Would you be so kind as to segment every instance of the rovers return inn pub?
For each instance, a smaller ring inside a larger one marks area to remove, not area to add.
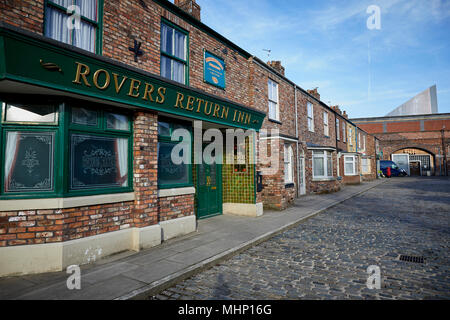
[[[0,94],[1,108],[0,133],[0,276],[60,271],[73,264],[86,264],[115,253],[130,250],[137,251],[156,246],[169,239],[194,232],[197,226],[197,220],[223,214],[237,214],[256,217],[261,215],[272,190],[280,190],[280,208],[300,194],[299,190],[314,192],[319,184],[334,191],[339,189],[337,166],[339,161],[334,132],[336,112],[321,102],[320,98],[293,85],[284,76],[284,71],[263,63],[201,22],[200,9],[196,1],[136,0],[7,0],[0,3]],[[257,132],[245,141],[245,159],[257,156],[261,128],[286,130],[270,143],[280,148],[280,170],[275,176],[288,182],[277,185],[263,184],[259,166],[248,161],[244,164],[190,163],[174,164],[171,160],[172,149],[181,141],[172,140],[172,133],[181,127],[194,134],[194,123],[200,121],[203,129],[250,129]],[[327,114],[326,125],[329,141],[314,144],[312,148],[299,144],[299,129],[297,119],[283,120],[294,115],[294,97],[305,100],[305,110]],[[303,187],[311,170],[323,176],[316,186]],[[323,161],[322,168],[308,169],[308,157],[314,155]],[[270,74],[261,80],[260,74]],[[260,103],[262,95],[268,100]]]

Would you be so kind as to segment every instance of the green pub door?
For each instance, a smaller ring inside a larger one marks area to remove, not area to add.
[[[222,166],[216,163],[210,164],[203,163],[203,164],[197,166],[197,215],[198,219],[202,219],[222,214],[223,209],[222,198]]]

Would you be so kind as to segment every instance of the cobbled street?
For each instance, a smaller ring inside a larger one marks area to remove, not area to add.
[[[358,299],[450,299],[449,253],[450,243],[450,178],[408,178],[394,178],[365,193],[344,202],[259,245],[254,247],[163,292],[151,299]],[[368,277],[367,268],[372,265],[379,266],[381,271],[381,289],[368,289],[366,282]],[[424,256],[424,263],[405,262],[398,259],[400,255]],[[302,206],[300,198],[295,206]]]

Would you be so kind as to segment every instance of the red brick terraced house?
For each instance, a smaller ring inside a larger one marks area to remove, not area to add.
[[[263,214],[263,208],[284,209],[303,194],[337,191],[341,188],[342,152],[349,152],[342,144],[337,120],[350,123],[340,113],[321,102],[317,90],[305,91],[286,78],[280,62],[265,63],[239,47],[201,22],[200,8],[194,0],[170,2],[166,0],[89,1],[67,0],[9,0],[0,2],[0,100],[2,105],[0,124],[0,276],[59,271],[72,264],[86,264],[124,250],[138,251],[156,246],[169,239],[196,231],[197,220],[223,214],[237,214],[256,217]],[[243,154],[234,149],[208,150],[208,145],[231,129],[251,130],[243,142]],[[361,130],[362,156],[374,160],[373,138]],[[264,175],[266,165],[251,160],[272,152],[277,159],[273,173]],[[376,165],[364,163],[364,177],[375,178]],[[181,145],[179,156],[193,161],[177,163],[171,160],[171,153]],[[195,143],[200,136],[205,144]]]

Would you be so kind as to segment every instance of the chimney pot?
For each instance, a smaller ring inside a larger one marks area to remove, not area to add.
[[[267,62],[268,65],[284,76],[285,76],[285,68],[282,66],[281,61],[271,61]]]
[[[311,90],[307,90],[308,93],[313,96],[317,99],[320,100],[320,94],[318,92],[318,88],[315,88]]]
[[[195,0],[174,0],[174,4],[195,18],[200,21],[201,19],[201,7],[197,4]]]

